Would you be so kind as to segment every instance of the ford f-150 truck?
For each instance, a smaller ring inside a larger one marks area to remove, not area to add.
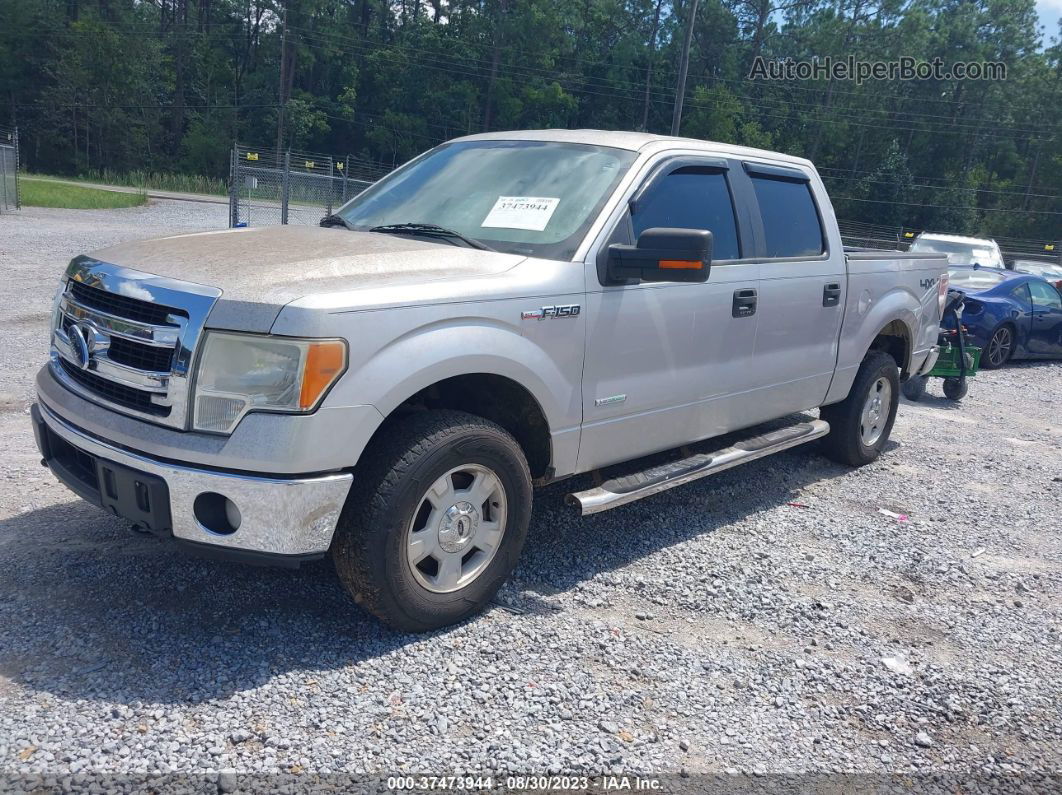
[[[797,157],[709,142],[636,133],[556,130],[479,134],[442,144],[402,166],[314,226],[235,229],[121,244],[72,259],[55,298],[49,362],[39,371],[33,421],[43,461],[74,492],[139,527],[205,552],[239,559],[290,565],[331,554],[340,577],[359,604],[403,630],[426,630],[462,620],[486,604],[514,568],[529,526],[533,486],[580,473],[598,473],[593,486],[568,497],[582,514],[601,511],[820,437],[829,457],[857,467],[878,457],[893,427],[901,380],[933,367],[947,261],[942,255],[844,250],[827,193],[812,163]],[[754,426],[819,407],[821,411],[762,431]],[[707,451],[700,442],[726,434],[737,441]]]

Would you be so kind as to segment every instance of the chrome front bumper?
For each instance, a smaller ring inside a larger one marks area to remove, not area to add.
[[[90,435],[64,420],[42,403],[37,403],[33,412],[42,454],[59,479],[84,498],[103,505],[84,481],[71,482],[68,471],[50,461],[46,441],[50,433],[89,458],[79,459],[80,471],[89,471],[96,461],[117,465],[117,471],[132,470],[163,481],[168,495],[169,528],[176,539],[198,545],[267,556],[315,556],[327,551],[352,481],[349,472],[307,477],[275,477],[213,470],[154,459],[114,445]],[[233,532],[215,532],[204,526],[196,512],[196,501],[202,494],[219,494],[236,504],[240,515],[239,525]]]

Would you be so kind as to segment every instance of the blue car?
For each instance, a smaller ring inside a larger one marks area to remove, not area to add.
[[[1034,359],[1062,357],[1062,295],[1051,283],[1037,276],[1000,269],[975,267],[953,267],[949,269],[950,287],[966,294],[961,321],[967,332],[967,340],[982,349],[980,366],[989,369],[1001,367],[1012,359]],[[946,331],[954,333],[953,322],[946,321],[943,325]]]

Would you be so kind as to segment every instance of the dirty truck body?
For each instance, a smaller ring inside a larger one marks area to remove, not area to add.
[[[678,138],[590,130],[490,134],[459,139],[422,155],[341,208],[326,228],[289,226],[211,232],[117,245],[72,260],[55,300],[50,359],[38,374],[34,424],[44,461],[74,492],[145,529],[211,555],[288,565],[332,553],[341,578],[360,603],[398,628],[427,629],[460,620],[486,603],[516,564],[530,518],[532,486],[682,447],[645,469],[632,462],[618,475],[569,498],[584,513],[598,512],[818,437],[832,457],[856,466],[877,457],[892,427],[900,380],[933,367],[946,268],[943,256],[844,251],[827,194],[811,162],[785,155]],[[739,441],[724,449],[692,454],[687,445],[745,429]],[[818,407],[821,413],[759,434],[754,426]]]

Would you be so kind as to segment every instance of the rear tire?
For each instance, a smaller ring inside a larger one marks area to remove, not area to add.
[[[993,333],[983,351],[980,366],[985,369],[997,369],[1003,367],[1013,356],[1015,341],[1015,334],[1012,326],[1005,324],[998,327]]]
[[[355,472],[353,486],[338,525],[332,555],[338,575],[356,602],[387,624],[402,631],[419,632],[440,628],[464,620],[487,605],[515,567],[526,537],[532,502],[531,478],[525,456],[515,439],[498,425],[468,413],[443,410],[418,413],[392,423],[364,455]]]
[[[902,392],[905,398],[914,402],[918,401],[925,395],[927,384],[927,376],[914,375],[908,378],[902,385]]]
[[[830,424],[831,430],[823,443],[824,453],[833,460],[852,466],[862,466],[875,460],[880,454],[890,435],[895,419],[900,391],[899,374],[895,361],[889,354],[879,351],[870,351],[860,366],[848,396],[842,402],[821,408],[820,416]]]

